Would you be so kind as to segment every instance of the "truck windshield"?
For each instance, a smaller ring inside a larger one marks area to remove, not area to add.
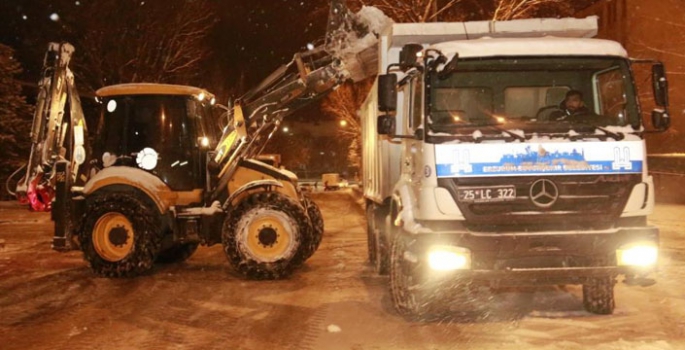
[[[460,129],[498,124],[506,129],[508,125],[536,130],[542,128],[569,129],[576,125],[613,126],[640,125],[640,119],[629,67],[626,59],[611,57],[567,57],[561,58],[539,57],[510,57],[506,58],[468,59],[460,60],[457,70],[445,79],[439,79],[435,73],[431,78],[427,123],[430,130],[434,132],[458,133]],[[566,106],[567,95],[572,91],[573,98],[581,100],[580,106]]]

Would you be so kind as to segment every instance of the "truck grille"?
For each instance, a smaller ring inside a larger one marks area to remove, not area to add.
[[[460,178],[443,178],[438,180],[438,185],[449,191],[466,219],[466,225],[470,230],[494,232],[517,231],[533,231],[569,229],[610,229],[618,219],[635,185],[641,182],[641,174],[630,174],[628,175],[590,175],[535,177]],[[458,188],[463,187],[486,187],[512,184],[516,190],[516,199],[498,202],[467,202],[458,200]],[[545,185],[552,196],[535,198]],[[554,197],[553,203],[547,199]]]

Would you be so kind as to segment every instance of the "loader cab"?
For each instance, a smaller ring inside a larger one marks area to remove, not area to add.
[[[158,84],[123,84],[105,87],[97,91],[100,108],[91,163],[97,170],[113,166],[127,166],[139,168],[155,175],[175,191],[186,191],[204,187],[205,175],[204,171],[206,152],[214,147],[221,134],[221,125],[217,114],[214,109],[214,96],[202,89],[187,86]]]

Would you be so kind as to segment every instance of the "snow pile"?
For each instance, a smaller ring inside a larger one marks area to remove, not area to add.
[[[351,79],[355,81],[360,81],[366,78],[376,75],[378,72],[378,36],[394,23],[391,19],[384,14],[381,10],[375,7],[364,6],[359,12],[349,17],[348,22],[343,27],[346,32],[341,35],[336,35],[336,33],[328,33],[335,38],[334,43],[328,45],[327,50],[335,57],[340,59]]]
[[[223,212],[220,201],[214,201],[209,207],[205,207],[189,208],[182,213],[190,215],[202,215],[211,216]]]
[[[355,15],[358,21],[366,26],[372,33],[381,34],[383,31],[394,23],[394,21],[383,13],[383,11],[375,7],[371,6],[363,6],[361,10]]]

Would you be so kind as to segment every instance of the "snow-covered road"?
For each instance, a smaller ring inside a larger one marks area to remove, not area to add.
[[[245,281],[230,271],[221,247],[201,248],[186,264],[157,267],[151,275],[130,279],[106,279],[93,276],[78,252],[58,253],[50,250],[51,228],[48,214],[32,213],[11,203],[0,203],[0,349],[116,349],[129,348],[162,349],[172,348],[233,349],[566,349],[685,349],[685,205],[659,205],[650,220],[662,229],[662,258],[656,284],[648,287],[616,285],[616,314],[609,316],[596,316],[583,311],[580,287],[574,286],[498,291],[482,316],[475,320],[451,319],[427,323],[410,323],[394,313],[389,296],[387,278],[376,276],[366,261],[365,221],[362,208],[345,192],[316,194],[315,199],[322,208],[326,225],[324,241],[319,251],[291,278],[281,281]]]

